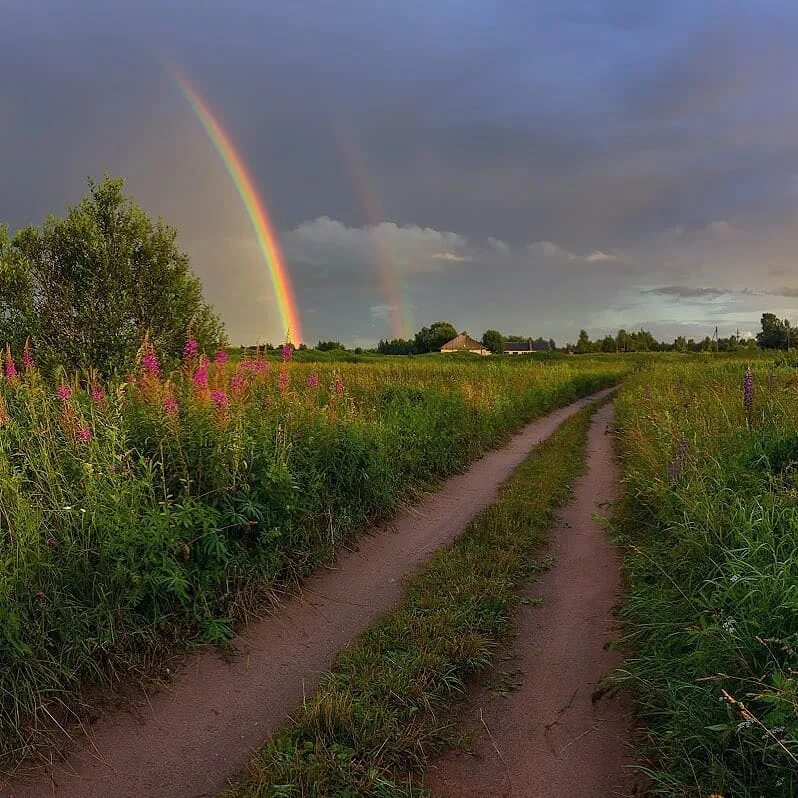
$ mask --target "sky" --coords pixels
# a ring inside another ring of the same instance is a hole
[[[295,292],[306,340],[335,339],[363,347],[444,319],[478,337],[486,329],[574,342],[581,327],[594,336],[644,326],[660,338],[756,333],[763,311],[796,320],[798,220],[798,7],[794,2],[678,0],[437,1],[418,2],[217,0],[116,2],[4,0],[0,42],[0,219],[14,230],[78,203],[89,176],[121,175],[140,205],[174,225],[211,302],[225,321],[231,343],[278,342],[285,336],[268,272],[247,214],[227,171],[173,77],[174,66],[186,75],[236,145],[273,220]]]

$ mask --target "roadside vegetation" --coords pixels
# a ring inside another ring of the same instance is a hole
[[[191,642],[222,643],[232,635],[234,623],[269,600],[275,590],[307,574],[370,521],[386,517],[534,417],[619,380],[629,366],[612,360],[502,366],[472,360],[333,364],[293,363],[289,347],[277,362],[256,355],[231,364],[224,349],[209,360],[189,338],[179,368],[166,373],[155,348],[145,339],[132,374],[123,382],[103,383],[91,372],[50,382],[36,369],[36,352],[26,346],[16,359],[6,350],[0,382],[0,754],[10,764],[46,744],[53,728],[84,715],[98,691],[157,671],[167,654]]]
[[[642,728],[641,746],[654,794],[666,796],[762,796],[790,798],[798,794],[798,414],[796,361],[786,354],[775,360],[658,359],[624,385],[617,402],[626,499],[619,532],[626,551],[627,596],[621,615],[627,629],[623,644],[628,659],[615,681],[635,694]]]
[[[410,578],[404,600],[342,653],[331,672],[323,676],[320,687],[255,757],[248,782],[228,794],[230,798],[326,798],[330,796],[378,796],[382,798],[405,798],[428,795],[420,780],[432,757],[454,742],[457,733],[452,721],[452,701],[464,695],[469,677],[488,666],[511,629],[521,587],[546,565],[533,557],[557,508],[567,499],[573,479],[583,470],[587,427],[594,408],[587,407],[565,422],[550,439],[538,446],[502,488],[500,498],[477,517],[452,547],[440,551],[422,571]]]

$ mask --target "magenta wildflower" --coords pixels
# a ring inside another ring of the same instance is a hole
[[[225,392],[221,390],[213,390],[211,393],[211,399],[215,407],[220,410],[227,408],[229,404],[229,398]]]
[[[72,394],[71,390],[69,386],[65,384],[62,384],[57,387],[56,393],[57,397],[63,402],[68,402],[71,398]]]
[[[339,397],[343,396],[345,390],[345,386],[343,382],[340,377],[336,376],[333,381],[333,388],[337,396]]]
[[[160,371],[160,362],[153,349],[149,349],[142,357],[140,363],[146,374],[157,375]]]
[[[95,385],[91,387],[90,394],[91,401],[95,404],[101,404],[105,397],[103,390],[98,386]]]
[[[35,363],[33,358],[29,339],[26,341],[23,348],[22,357],[22,362],[24,370],[28,372],[35,368]]]
[[[188,338],[185,342],[184,346],[183,351],[184,356],[188,357],[192,357],[198,353],[199,347],[198,342],[192,338]]]
[[[172,396],[167,396],[163,401],[163,409],[166,414],[170,416],[177,416],[179,408],[177,400]]]
[[[6,379],[10,382],[14,382],[17,380],[18,376],[16,365],[9,348],[7,346],[4,367]]]
[[[307,378],[307,386],[312,389],[317,387],[319,383],[319,376],[315,373],[310,373]]]
[[[92,433],[90,428],[86,427],[80,427],[76,429],[76,436],[79,442],[86,442],[90,441],[92,437]]]
[[[195,388],[202,389],[207,388],[208,384],[208,378],[207,357],[202,356],[193,376],[193,383]]]
[[[290,376],[287,371],[283,371],[279,374],[278,381],[278,387],[280,391],[285,390],[288,386],[290,382]]]
[[[254,361],[252,367],[255,372],[259,374],[265,373],[269,371],[269,365],[268,361],[264,358],[259,358]]]
[[[285,344],[280,348],[281,356],[283,362],[287,362],[292,359],[293,353],[293,347],[289,344]]]
[[[237,372],[232,375],[230,382],[231,390],[238,391],[244,388],[245,384],[245,380],[244,375],[237,371]]]
[[[35,595],[36,599],[38,600],[40,604],[44,604],[45,603],[47,599],[46,594],[42,591],[38,591]]]
[[[214,362],[218,365],[222,365],[226,364],[229,360],[229,356],[226,350],[221,349],[216,352],[214,359]]]

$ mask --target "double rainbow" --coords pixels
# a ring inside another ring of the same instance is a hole
[[[268,214],[265,203],[259,195],[242,157],[235,147],[230,137],[202,98],[178,69],[173,66],[172,73],[176,82],[201,124],[224,164],[247,212],[270,275],[286,339],[298,343],[304,341],[299,312],[290,278],[274,227]]]

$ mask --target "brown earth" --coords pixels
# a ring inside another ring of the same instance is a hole
[[[517,660],[504,664],[505,677],[498,673],[467,702],[468,730],[476,736],[472,753],[450,752],[442,757],[426,779],[436,796],[443,798],[601,798],[632,795],[637,781],[625,770],[631,715],[625,701],[601,693],[599,680],[621,660],[607,645],[613,638],[613,609],[619,597],[619,557],[594,513],[606,513],[607,503],[616,499],[619,474],[613,456],[612,405],[605,405],[595,416],[590,427],[586,473],[577,480],[572,501],[560,514],[549,534],[549,553],[556,563],[528,592],[542,599],[542,607],[521,604],[518,623]]]
[[[275,613],[253,624],[233,642],[234,656],[223,658],[216,650],[207,650],[191,659],[169,687],[150,694],[137,706],[101,717],[69,752],[44,773],[36,773],[0,789],[1,798],[189,798],[212,795],[242,775],[251,754],[316,687],[320,673],[329,669],[337,653],[402,597],[404,575],[418,569],[437,548],[451,543],[480,510],[495,500],[498,488],[536,445],[549,436],[562,421],[590,402],[609,393],[611,389],[583,399],[529,424],[503,447],[489,453],[396,520],[360,540],[359,550],[340,555],[332,567],[321,570],[303,584],[301,595],[289,599]]]

